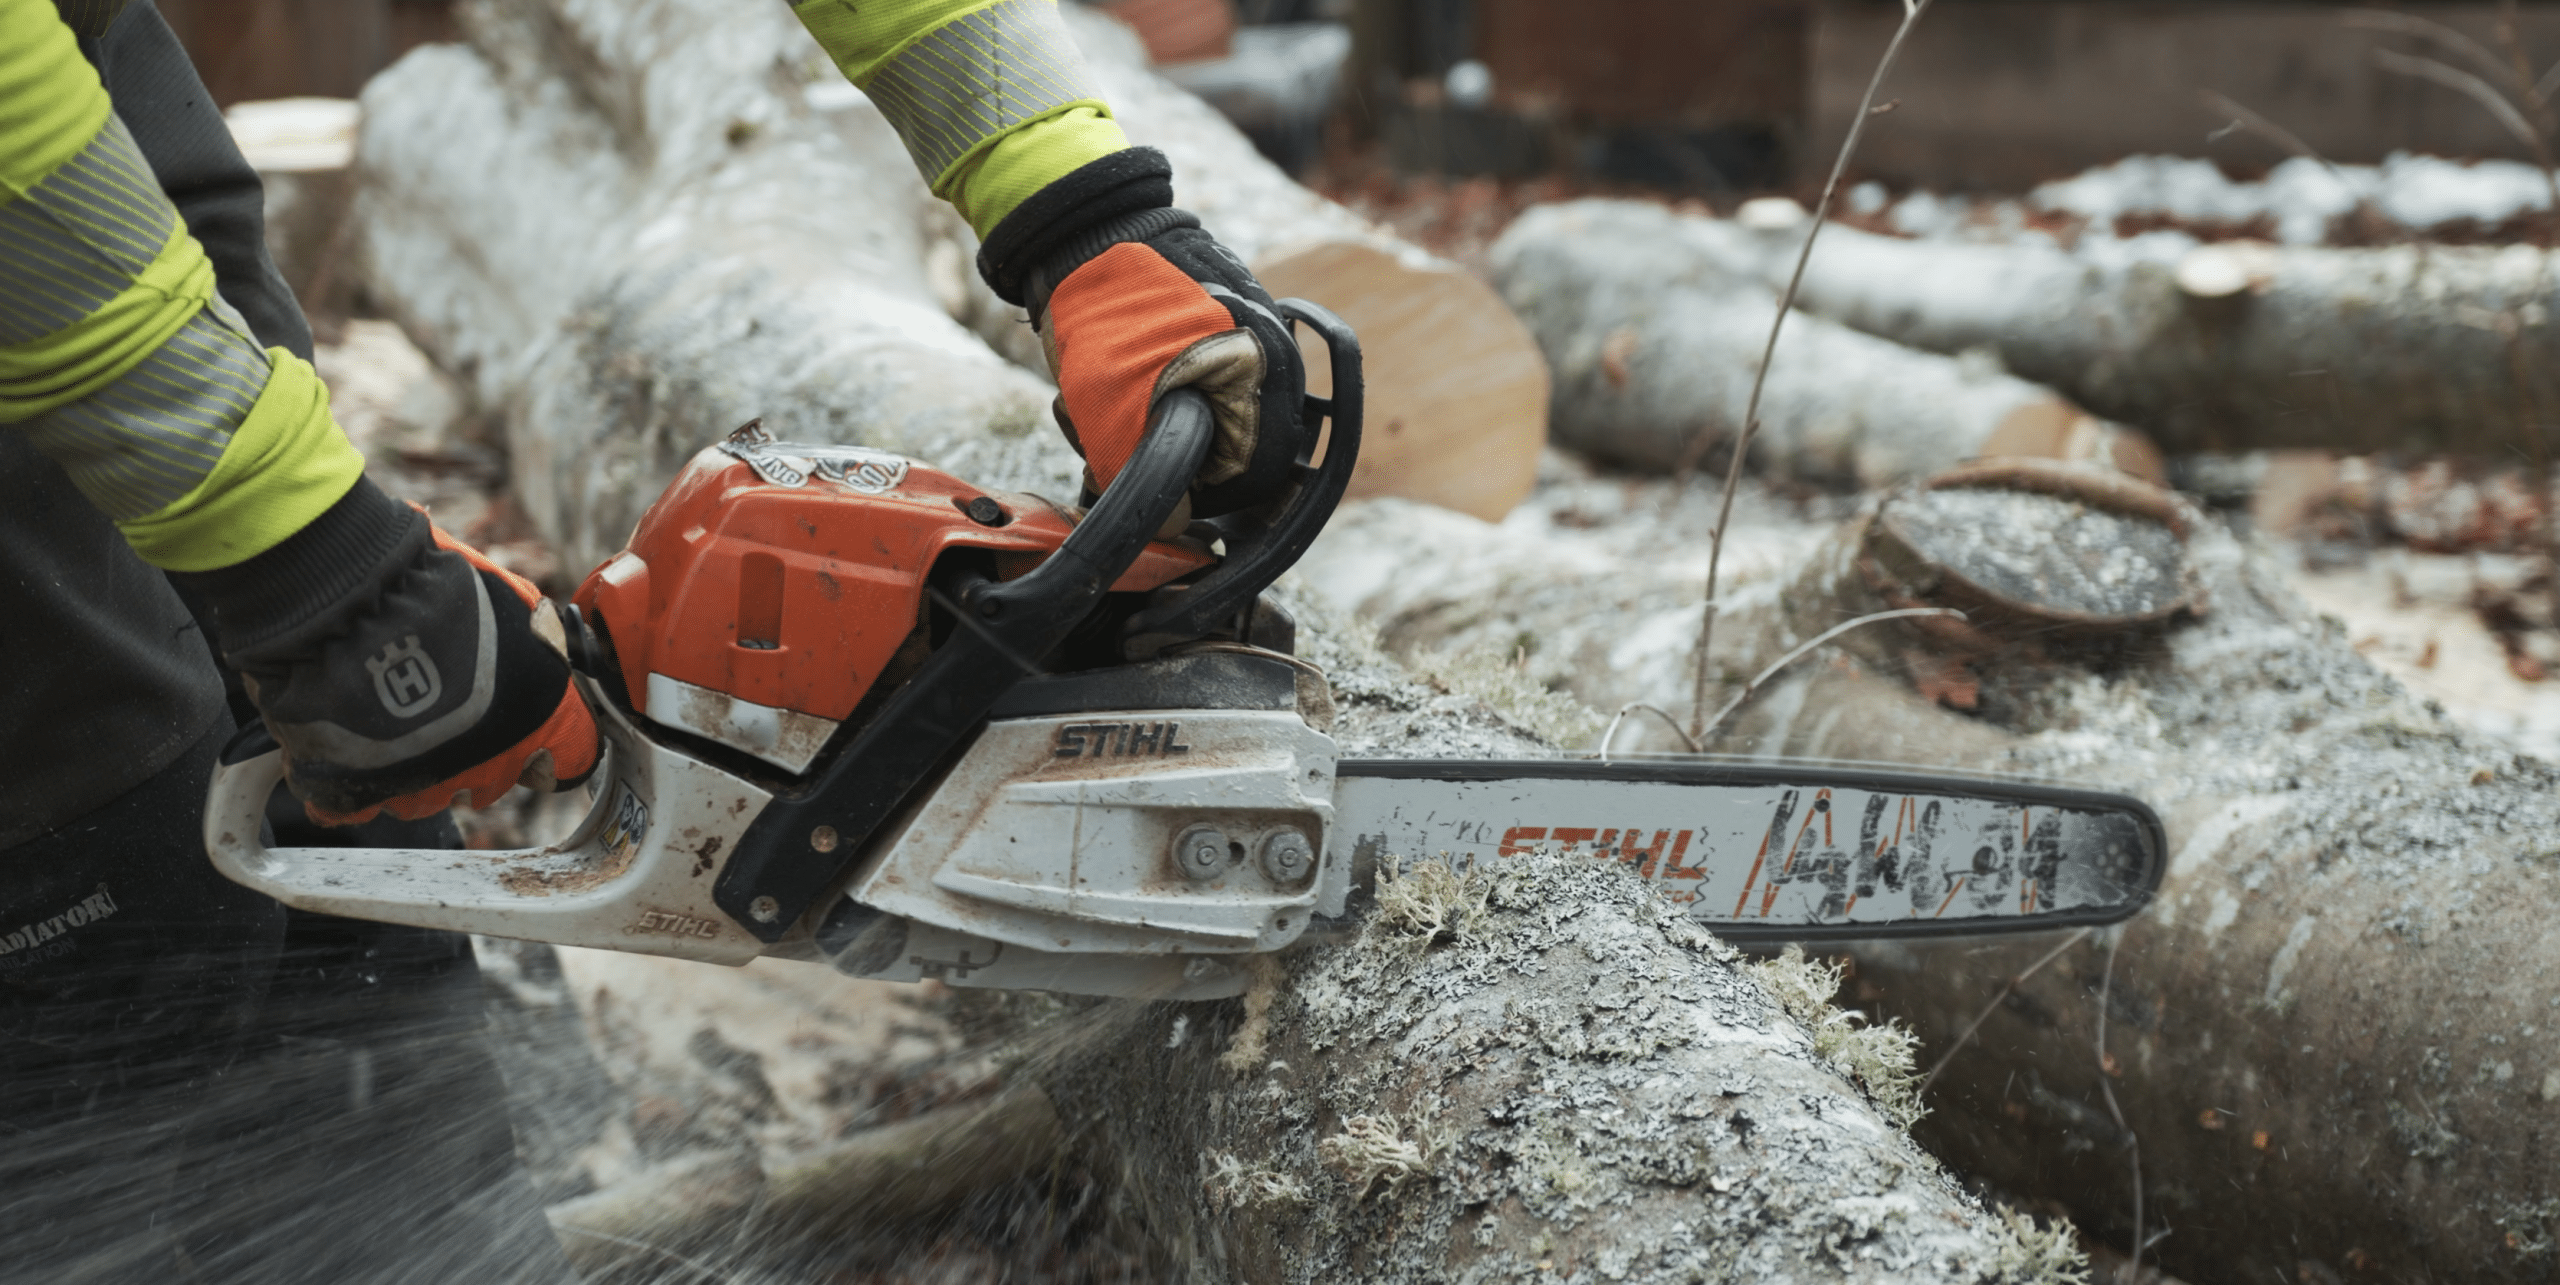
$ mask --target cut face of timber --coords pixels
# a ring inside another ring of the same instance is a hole
[[[1414,266],[1364,243],[1330,242],[1285,251],[1254,265],[1258,276],[1273,295],[1322,301],[1359,332],[1366,369],[1366,429],[1350,496],[1400,495],[1493,521],[1505,515],[1529,492],[1545,440],[1549,385],[1547,366],[1528,331],[1487,285],[1456,266],[1437,262]],[[1311,377],[1310,393],[1330,394],[1321,344],[1310,332],[1301,336]]]

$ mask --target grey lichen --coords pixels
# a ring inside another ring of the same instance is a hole
[[[1232,1209],[1300,1205],[1308,1199],[1306,1185],[1295,1178],[1266,1167],[1250,1166],[1231,1153],[1213,1152],[1206,1156],[1211,1170],[1203,1187],[1213,1208]]]
[[[1425,949],[1445,939],[1461,939],[1482,930],[1492,884],[1483,875],[1473,872],[1461,874],[1442,861],[1423,861],[1401,871],[1393,860],[1382,863],[1377,873],[1372,923],[1377,931],[1363,935],[1363,942],[1398,949]]]
[[[1114,1095],[1095,1122],[1121,1140],[1132,1172],[1157,1172],[1154,1146],[1189,1146],[1176,1170],[1206,1161],[1205,1177],[1149,1212],[1199,1249],[1197,1279],[1265,1282],[1360,1281],[1927,1281],[2014,1285],[2071,1278],[2032,1274],[2054,1254],[1968,1194],[1816,1050],[1815,1039],[1733,952],[1613,864],[1541,853],[1462,873],[1420,862],[1382,879],[1380,904],[1357,936],[1298,953],[1269,1008],[1265,1073],[1243,1082],[1219,1067],[1206,1039],[1172,1051],[1149,1039],[1116,1040],[1089,1082]],[[1796,990],[1827,995],[1828,969],[1797,980]],[[1291,1180],[1304,1188],[1302,1204],[1278,1197]],[[1119,1049],[1150,1059],[1133,1068]]]
[[[1790,944],[1780,956],[1749,965],[1747,970],[1767,987],[1775,999],[1812,1034],[1816,1053],[1866,1090],[1877,1106],[1898,1124],[1907,1128],[1927,1114],[1919,1093],[1915,1038],[1896,1022],[1868,1025],[1862,1015],[1838,1008],[1830,1002],[1842,983],[1843,965],[1808,959],[1799,946]]]

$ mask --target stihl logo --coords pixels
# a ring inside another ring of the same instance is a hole
[[[715,939],[721,934],[716,921],[669,912],[646,911],[625,933],[646,933],[706,939]]]
[[[365,661],[379,699],[384,708],[397,718],[410,718],[434,706],[441,693],[440,675],[431,658],[426,655],[417,635],[412,634],[397,642],[387,644],[380,655]]]
[[[1128,723],[1084,723],[1063,725],[1057,730],[1053,753],[1055,757],[1145,757],[1187,754],[1192,747],[1178,741],[1179,724],[1175,721],[1148,724]]]

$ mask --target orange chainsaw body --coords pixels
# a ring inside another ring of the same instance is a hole
[[[986,492],[939,470],[866,448],[778,443],[751,427],[693,458],[639,521],[627,547],[588,576],[574,597],[586,619],[604,627],[632,708],[662,723],[680,723],[671,711],[650,710],[650,674],[757,706],[839,722],[852,713],[924,621],[928,574],[955,550],[986,550],[998,579],[1013,579],[1045,561],[1073,529],[1074,517],[1038,495]],[[1213,561],[1207,550],[1162,540],[1150,544],[1111,589],[1142,593],[1192,573]]]

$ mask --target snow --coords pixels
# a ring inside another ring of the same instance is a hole
[[[2549,185],[2536,167],[2510,160],[2465,162],[2396,152],[2380,166],[2330,165],[2305,157],[2288,158],[2260,181],[2234,181],[2207,159],[2140,154],[2035,188],[2026,201],[2039,211],[2077,215],[2102,229],[2127,216],[2163,217],[2184,222],[2246,224],[2263,218],[2273,222],[2276,240],[2288,244],[2317,244],[2327,239],[2329,224],[2367,200],[2389,221],[2417,231],[2466,222],[2494,225],[2524,213],[2549,208]],[[1940,201],[1926,208],[1914,221],[1934,218]],[[1896,227],[1903,227],[1901,207],[1895,207]]]

